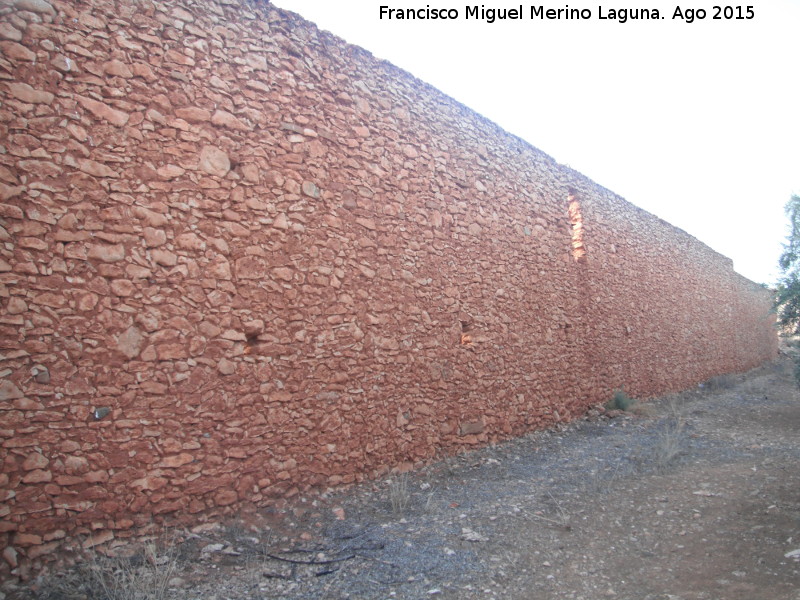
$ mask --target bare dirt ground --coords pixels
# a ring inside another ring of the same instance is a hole
[[[283,510],[250,515],[234,522],[176,532],[177,542],[153,561],[165,588],[143,598],[187,600],[292,599],[469,599],[800,600],[800,397],[789,360],[781,359],[743,375],[719,377],[691,391],[649,402],[636,413],[609,417],[597,411],[563,429],[531,434],[511,442],[439,461],[419,471],[320,497],[301,499]],[[77,579],[68,573],[9,593],[28,598],[135,598],[90,592],[85,568]],[[125,586],[146,591],[156,584],[142,578]]]

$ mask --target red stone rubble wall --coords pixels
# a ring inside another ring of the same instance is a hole
[[[619,198],[415,78],[287,12],[250,0],[5,0],[0,6],[0,511],[1,576],[20,573],[71,539],[114,544],[154,521],[197,522],[314,488],[350,483],[473,446],[493,442],[572,418],[622,388],[641,398],[686,388],[720,373],[746,370],[777,355],[768,292],[734,273],[731,262],[683,232]]]

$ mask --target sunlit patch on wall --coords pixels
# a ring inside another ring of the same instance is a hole
[[[586,248],[584,242],[584,231],[583,220],[580,201],[575,193],[571,192],[568,197],[568,214],[570,219],[572,240],[571,242],[572,256],[576,262],[583,262],[586,258]]]

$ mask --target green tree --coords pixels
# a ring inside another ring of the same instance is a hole
[[[800,333],[800,196],[792,195],[785,208],[786,215],[789,219],[790,230],[784,250],[779,259],[779,265],[782,274],[778,281],[775,304],[777,311],[779,325],[788,333],[796,334]]]

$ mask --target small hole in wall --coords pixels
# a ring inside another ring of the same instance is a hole
[[[258,339],[257,335],[247,335],[246,338],[245,345],[243,353],[245,355],[258,354]]]
[[[472,327],[471,323],[464,321],[460,321],[461,325],[461,333],[460,344],[463,346],[467,346],[469,347],[473,345],[472,335],[470,333]]]
[[[571,227],[571,250],[573,258],[577,262],[584,262],[586,258],[586,250],[584,242],[584,227],[580,201],[575,193],[571,192],[568,197],[568,211]]]

